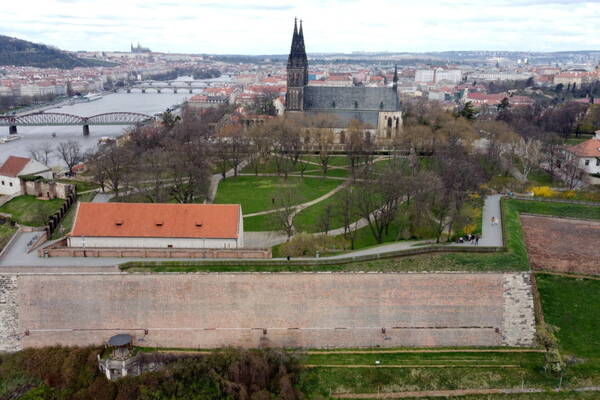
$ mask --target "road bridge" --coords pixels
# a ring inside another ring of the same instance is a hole
[[[93,125],[133,125],[142,124],[154,119],[154,117],[149,115],[131,112],[118,112],[104,113],[86,117],[63,113],[49,112],[39,112],[13,116],[0,116],[0,126],[9,126],[9,134],[17,134],[17,126],[82,126],[84,136],[89,135],[89,127]]]

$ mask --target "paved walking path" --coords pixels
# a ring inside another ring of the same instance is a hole
[[[347,181],[328,192],[320,197],[310,201],[295,206],[294,216],[306,208],[325,200],[331,197],[348,186],[351,182]],[[279,208],[270,210],[253,213],[249,214],[245,214],[244,217],[250,217],[264,215],[273,213],[285,210],[285,208]]]

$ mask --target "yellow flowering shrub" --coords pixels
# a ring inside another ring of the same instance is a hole
[[[532,187],[531,190],[535,196],[542,197],[555,197],[557,194],[553,189],[548,186],[538,186],[536,187]]]

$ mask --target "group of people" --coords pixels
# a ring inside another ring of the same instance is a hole
[[[468,243],[478,245],[479,239],[480,241],[480,236],[478,235],[473,235],[469,233],[464,237],[459,237],[457,241],[459,243]]]

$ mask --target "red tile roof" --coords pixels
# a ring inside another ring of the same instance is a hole
[[[240,205],[206,204],[157,204],[135,203],[87,203],[83,202],[78,205],[73,228],[69,236],[111,237],[216,238],[224,239],[231,238],[238,238],[238,228],[241,209]]]
[[[600,139],[593,138],[573,146],[567,148],[569,152],[570,152],[580,157],[600,157]]]
[[[13,177],[17,177],[24,168],[31,160],[30,158],[21,157],[13,156],[9,156],[9,157],[0,168],[0,175],[4,176]]]

